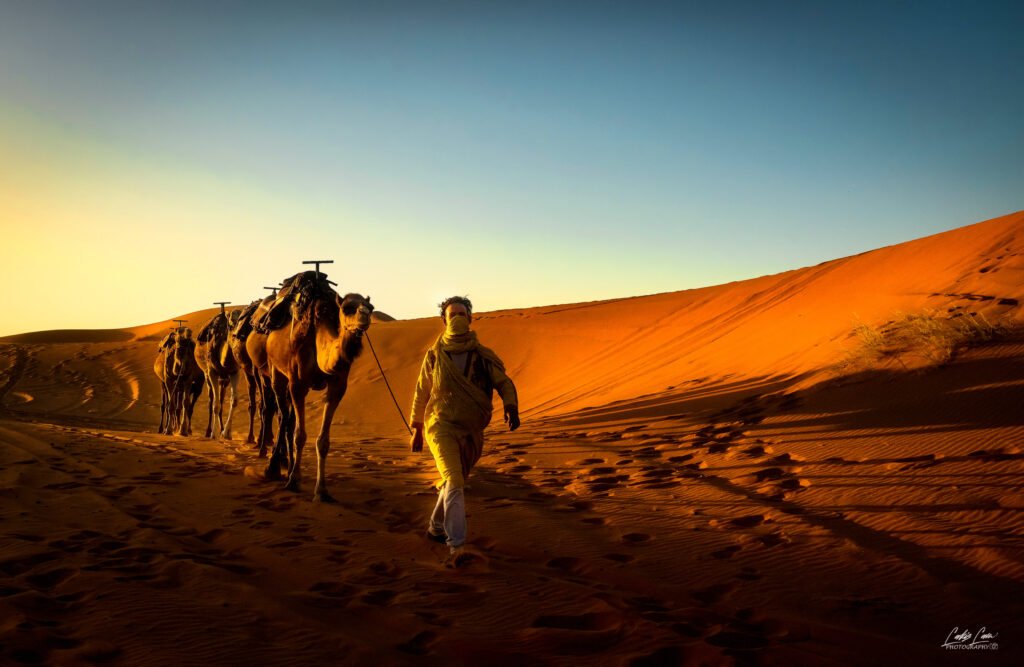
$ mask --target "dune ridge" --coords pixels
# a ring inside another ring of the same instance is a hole
[[[256,451],[242,442],[156,435],[160,395],[151,364],[168,321],[120,330],[125,336],[42,333],[0,344],[0,663],[313,662],[343,663],[646,664],[943,664],[953,652],[941,646],[953,627],[986,627],[999,635],[1000,649],[973,658],[1015,665],[1024,628],[1024,419],[1024,340],[1019,303],[1024,296],[1024,211],[963,228],[798,270],[709,288],[599,302],[477,313],[474,328],[504,359],[522,397],[523,428],[509,434],[496,419],[467,493],[474,563],[462,571],[443,567],[444,549],[421,534],[433,500],[431,459],[408,451],[406,431],[368,351],[358,361],[334,424],[329,479],[339,504],[321,505],[258,480]],[[1007,325],[1003,335],[961,351],[949,364],[929,368],[882,364],[838,377],[831,368],[853,344],[856,323],[882,327],[899,313],[926,312],[945,318],[974,312]],[[440,331],[439,319],[375,322],[368,333],[405,410],[423,353]],[[245,397],[236,410],[232,431],[244,434]],[[197,432],[205,428],[206,397],[196,408]],[[187,315],[196,330],[215,308]]]

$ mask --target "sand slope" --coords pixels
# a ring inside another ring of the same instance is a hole
[[[1024,212],[805,269],[721,286],[647,297],[479,314],[474,327],[506,361],[521,395],[525,427],[510,435],[496,423],[469,492],[470,531],[481,558],[462,571],[442,567],[443,548],[421,537],[432,499],[430,459],[408,453],[405,432],[370,353],[360,359],[335,423],[328,478],[338,505],[314,505],[309,486],[296,496],[242,474],[260,462],[236,436],[247,429],[244,398],[235,414],[233,442],[156,436],[160,399],[151,362],[167,322],[109,332],[42,332],[0,343],[0,494],[0,655],[10,662],[236,663],[400,663],[454,657],[457,663],[752,664],[944,664],[955,654],[940,647],[954,626],[999,632],[1001,649],[960,658],[1019,665],[1024,627],[1024,452],[1024,338],[1017,332],[959,355],[951,365],[926,371],[880,368],[837,380],[826,369],[850,346],[853,323],[882,324],[901,311],[972,312],[1019,326],[1024,264]],[[423,352],[438,333],[439,320],[376,322],[369,334],[405,410]],[[200,431],[206,424],[205,398],[195,413]],[[188,315],[198,329],[213,310]]]

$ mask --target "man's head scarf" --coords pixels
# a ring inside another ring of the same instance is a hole
[[[468,317],[460,314],[452,316],[447,319],[446,328],[441,340],[443,350],[450,353],[467,352],[477,348],[478,344],[476,333],[470,330],[470,325]]]

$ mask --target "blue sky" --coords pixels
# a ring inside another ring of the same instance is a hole
[[[0,335],[41,328],[123,326],[154,321],[225,299],[243,303],[259,295],[261,286],[300,270],[299,260],[318,255],[338,260],[331,274],[344,288],[372,294],[379,309],[401,317],[424,316],[448,293],[467,293],[485,310],[677,290],[778,272],[934,233],[1021,209],[1024,180],[1022,3],[572,3],[279,3],[8,3],[0,4],[0,222],[8,239],[2,278],[8,282],[46,260],[59,280],[87,281],[110,297],[105,305],[15,303],[17,321],[0,323]]]

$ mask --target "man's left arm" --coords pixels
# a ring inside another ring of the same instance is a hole
[[[512,431],[516,430],[520,424],[518,409],[518,397],[514,383],[505,372],[503,366],[500,362],[487,364],[491,377],[492,385],[501,397],[504,407],[504,419]]]

